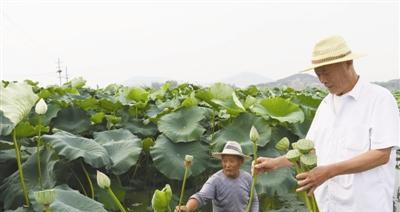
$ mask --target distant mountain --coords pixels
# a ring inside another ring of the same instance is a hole
[[[162,84],[167,81],[169,80],[169,79],[161,77],[156,77],[138,76],[134,76],[136,77],[132,77],[121,83],[122,85],[129,86],[150,86],[154,84]]]
[[[308,87],[316,87],[323,88],[323,84],[320,83],[317,77],[314,76],[309,74],[295,74],[288,77],[280,79],[276,81],[262,84],[258,84],[257,86],[262,87],[281,87],[285,86],[300,90],[304,89]]]
[[[373,82],[384,87],[392,91],[396,90],[400,90],[400,79],[392,79],[394,80],[390,80],[385,82]]]
[[[221,79],[215,82],[220,82],[238,87],[246,87],[252,85],[260,84],[261,83],[265,83],[273,81],[273,80],[262,75],[254,73],[248,72],[243,72],[233,76]]]

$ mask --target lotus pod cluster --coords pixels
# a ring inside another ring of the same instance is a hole
[[[298,141],[291,144],[292,148],[293,149],[289,150],[289,140],[285,137],[280,140],[275,146],[276,149],[283,152],[287,151],[285,157],[294,165],[297,174],[309,171],[316,167],[317,163],[317,158],[315,154],[313,141],[306,139],[299,139]],[[303,197],[306,206],[310,212],[317,212],[319,211],[314,195],[308,197],[305,191],[304,191],[299,194]]]

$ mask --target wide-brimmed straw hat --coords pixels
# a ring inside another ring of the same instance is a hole
[[[222,152],[216,152],[212,153],[212,156],[218,159],[221,159],[222,157],[222,155],[236,155],[241,157],[245,159],[249,159],[252,157],[243,154],[242,151],[241,147],[239,143],[235,141],[227,141]]]
[[[346,43],[344,39],[340,36],[334,35],[336,36],[331,36],[327,38],[323,39],[317,43],[314,47],[312,55],[312,66],[302,71],[302,72],[310,70],[326,65],[347,61],[356,59],[366,55],[352,52]]]

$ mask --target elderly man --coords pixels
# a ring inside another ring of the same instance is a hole
[[[213,208],[213,212],[245,212],[249,201],[252,178],[250,174],[240,169],[241,165],[243,164],[244,160],[250,158],[250,157],[243,154],[240,144],[234,141],[228,141],[225,145],[223,151],[220,153],[213,153],[213,157],[221,160],[222,169],[210,177],[199,192],[191,196],[185,206],[176,206],[175,211],[179,212],[179,211],[183,212],[194,211],[204,205],[209,201],[212,201]],[[252,212],[258,212],[259,210],[258,199],[256,193],[253,199],[252,208]]]
[[[306,137],[314,141],[317,157],[317,167],[310,171],[296,175],[299,186],[298,191],[314,192],[320,211],[325,212],[375,212],[380,211],[388,212],[393,210],[392,201],[394,192],[395,170],[395,151],[398,147],[399,137],[399,113],[396,101],[389,91],[377,85],[368,83],[356,73],[352,61],[362,56],[351,51],[342,37],[338,36],[333,36],[322,40],[315,45],[313,53],[312,66],[306,70],[313,69],[321,82],[329,90],[329,94],[324,98],[319,107]],[[285,157],[271,158],[259,157],[256,162],[255,169],[256,173],[271,171],[280,167],[291,166],[291,164]]]

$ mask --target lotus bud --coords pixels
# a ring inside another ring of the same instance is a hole
[[[258,132],[256,128],[253,126],[252,125],[250,132],[250,139],[252,142],[256,142],[258,141],[260,137]]]
[[[192,164],[193,156],[191,155],[185,155],[185,159],[184,166],[186,167],[190,167]]]
[[[110,187],[110,182],[111,184],[109,177],[103,173],[99,171],[97,171],[97,182],[99,186],[100,187],[104,189],[106,189]]]
[[[160,211],[165,211],[168,209],[172,196],[172,191],[169,185],[167,183],[166,185],[161,191],[157,189],[155,191],[152,198],[152,202],[151,200],[153,210],[157,212]]]
[[[289,149],[289,145],[290,143],[288,138],[286,137],[282,138],[280,141],[279,140],[275,146],[276,149],[280,151],[287,151]]]
[[[35,107],[35,112],[40,115],[45,114],[47,111],[47,105],[43,99],[41,98],[37,103]]]
[[[286,154],[286,158],[293,163],[296,163],[299,159],[301,155],[300,151],[296,149],[292,149],[294,150],[289,150]]]
[[[311,140],[305,139],[301,139],[297,141],[297,148],[301,153],[306,154],[310,152],[310,151],[314,149],[314,144]]]
[[[48,189],[50,190],[46,190],[38,191],[34,192],[34,197],[37,202],[43,205],[48,206],[55,201],[56,193],[54,189]]]

